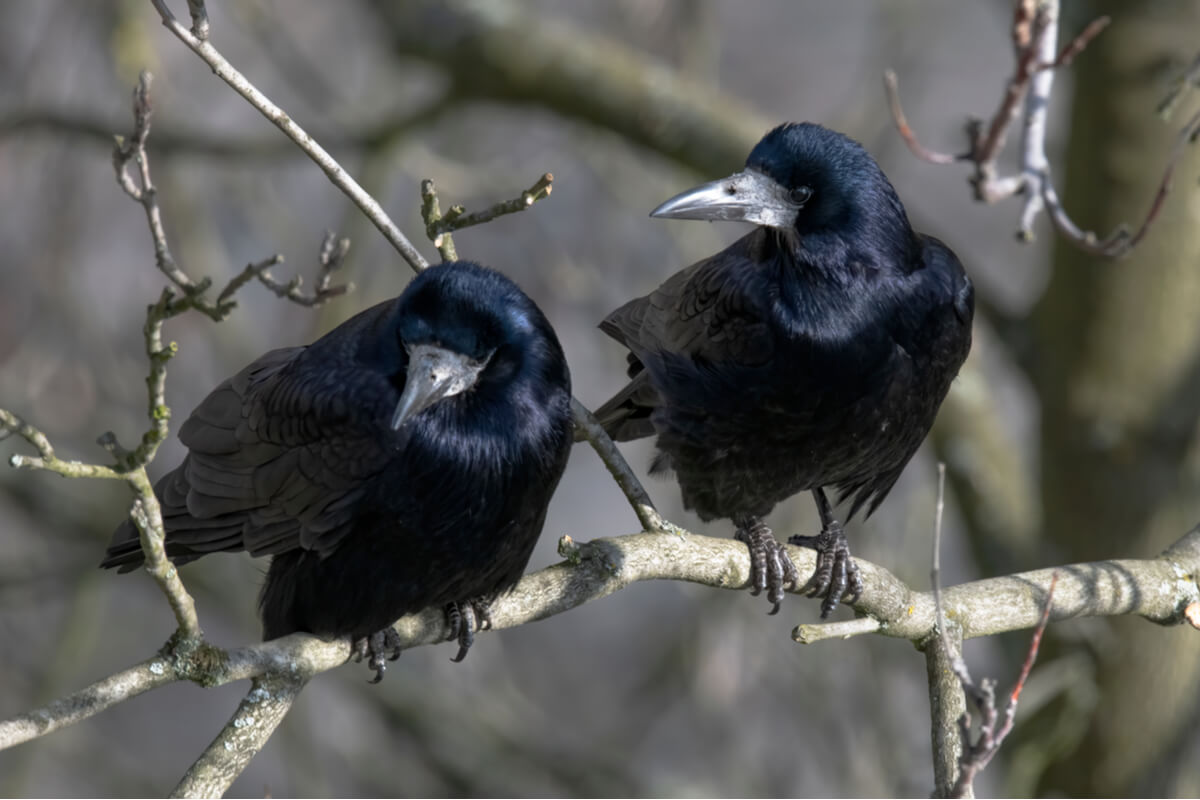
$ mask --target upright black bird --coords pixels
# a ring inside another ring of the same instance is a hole
[[[812,490],[822,522],[820,535],[789,540],[818,550],[817,569],[801,590],[824,598],[821,616],[828,616],[844,596],[851,603],[861,593],[861,579],[824,488],[838,489],[837,503],[850,499],[848,519],[865,505],[869,515],[885,497],[931,427],[941,403],[970,348],[974,290],[955,254],[936,238],[915,233],[890,182],[863,147],[846,136],[811,123],[789,123],[771,130],[750,152],[744,171],[678,195],[652,212],[653,217],[754,222],[759,227],[724,250],[675,274],[654,292],[617,308],[599,325],[603,331],[630,349],[630,383],[596,412],[614,439],[629,440],[656,434],[658,452],[650,471],[676,473],[685,505],[704,519],[732,518],[752,557],[754,595],[765,589],[776,613],[785,587],[800,582],[795,566],[761,519],[777,503],[802,490]]]
[[[572,439],[569,372],[557,337],[539,308],[508,278],[468,261],[432,266],[414,279],[400,296],[363,311],[309,346],[270,351],[216,388],[181,427],[179,437],[190,451],[180,466],[160,480],[155,490],[163,505],[167,553],[177,565],[220,550],[273,556],[259,600],[265,640],[304,630],[325,637],[349,636],[381,679],[386,657],[399,657],[398,638],[390,625],[404,613],[444,605],[464,657],[477,623],[486,626],[488,603],[519,580],[543,526],[549,501],[564,469]],[[144,561],[136,530],[128,521],[116,530],[102,566],[131,570]]]

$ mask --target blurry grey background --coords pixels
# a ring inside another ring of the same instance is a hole
[[[681,163],[588,117],[586,84],[573,100],[505,90],[505,78],[453,54],[466,19],[509,28],[514,63],[536,55],[539,38],[585,36],[634,71],[639,59],[677,70],[715,98],[731,96],[765,121],[815,120],[863,141],[893,181],[915,225],[955,248],[977,284],[983,310],[976,349],[936,434],[874,517],[849,531],[855,555],[887,566],[919,589],[927,586],[937,455],[952,463],[952,494],[942,559],[947,583],[1087,558],[1151,556],[1200,519],[1196,416],[1200,369],[1197,158],[1185,159],[1158,228],[1132,259],[1096,265],[1057,242],[1043,219],[1035,244],[1014,241],[1018,201],[991,208],[970,202],[966,167],[933,167],[910,156],[889,120],[879,74],[895,67],[909,119],[928,146],[960,152],[964,114],[991,115],[1011,72],[1010,3],[645,0],[459,4],[250,0],[211,3],[213,41],[232,62],[339,157],[429,257],[418,214],[418,181],[435,178],[443,200],[476,209],[515,195],[547,170],[555,175],[553,196],[526,212],[456,235],[459,253],[512,275],[550,316],[569,355],[577,397],[594,407],[620,384],[624,351],[594,328],[606,312],[744,233],[735,226],[649,220],[647,211],[674,193],[739,165]],[[449,664],[454,645],[409,650],[377,687],[355,666],[318,676],[230,795],[412,795],[928,795],[932,782],[924,660],[907,642],[869,637],[802,648],[789,639],[794,624],[817,619],[818,603],[793,597],[776,618],[748,594],[669,583],[638,586],[538,624],[481,637],[463,665]],[[321,172],[165,30],[143,0],[7,0],[0,9],[0,402],[44,429],[63,456],[103,461],[95,436],[110,428],[129,444],[146,428],[142,318],[162,287],[142,213],[112,180],[109,134],[130,131],[129,95],[140,68],[155,73],[151,160],[172,247],[185,269],[220,285],[247,263],[281,251],[288,260],[275,274],[312,276],[325,228],[354,240],[344,276],[359,288],[314,313],[249,285],[225,324],[190,314],[167,324],[181,351],[169,366],[167,399],[180,421],[215,384],[267,349],[310,341],[356,311],[402,290],[411,272]],[[1200,645],[1194,635],[1122,619],[1057,625],[1027,692],[1015,739],[977,785],[981,794],[1200,794],[1200,750],[1194,738]],[[147,576],[102,573],[94,567],[130,499],[124,486],[1,469],[0,474],[0,718],[26,710],[150,655],[173,630],[170,611]],[[1154,104],[1195,47],[1199,4],[1169,0],[1151,4],[1067,3],[1064,26],[1071,33],[1104,9],[1117,19],[1056,86],[1049,147],[1070,211],[1102,232],[1148,207],[1174,129],[1153,117]],[[10,795],[157,795],[169,790],[229,716],[246,687],[174,685],[0,756],[0,793]],[[593,452],[576,447],[530,569],[553,563],[562,533],[580,540],[635,532],[638,523]],[[182,569],[210,640],[227,647],[258,639],[255,598],[265,563],[220,555]],[[1029,636],[1025,632],[967,644],[973,671],[1011,683]],[[673,481],[646,484],[666,516],[697,532],[730,536],[728,521],[705,525],[681,509]],[[814,529],[809,498],[783,503],[769,521],[781,535]],[[183,455],[172,438],[150,470],[159,476]],[[642,475],[651,448],[645,441],[623,449]]]

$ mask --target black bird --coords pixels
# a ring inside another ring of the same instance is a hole
[[[686,192],[662,204],[650,216],[685,219],[749,221],[759,226],[726,249],[675,274],[652,293],[612,311],[599,327],[629,349],[631,382],[596,412],[605,429],[618,441],[657,435],[657,453],[650,472],[675,472],[685,505],[704,519],[731,518],[751,553],[754,595],[765,589],[776,613],[785,587],[800,582],[795,566],[761,519],[779,502],[802,490],[812,490],[823,526],[820,535],[789,540],[817,550],[817,569],[800,591],[823,597],[822,617],[828,616],[843,597],[853,603],[861,591],[861,579],[824,488],[837,489],[837,502],[850,501],[847,520],[865,506],[868,516],[881,503],[929,430],[952,381],[970,350],[974,290],[955,254],[936,238],[915,233],[891,184],[864,147],[844,135],[810,123],[788,123],[768,132],[749,154],[744,171]]]
[[[565,467],[572,438],[570,377],[560,344],[543,313],[510,279],[465,260],[433,266],[416,277],[400,296],[359,313],[311,345],[270,351],[214,389],[181,427],[179,437],[190,450],[180,466],[160,480],[155,490],[162,503],[168,556],[178,565],[220,550],[273,556],[259,601],[265,640],[302,630],[325,637],[349,636],[381,679],[386,657],[399,657],[398,637],[390,626],[399,616],[433,606],[444,606],[464,657],[477,626],[487,627],[489,602],[519,580],[541,531],[551,497]],[[131,570],[144,561],[135,527],[128,521],[116,530],[102,566]]]

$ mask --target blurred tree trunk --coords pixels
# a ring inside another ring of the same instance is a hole
[[[1035,377],[1042,402],[1042,486],[1047,544],[1061,551],[1046,554],[1047,561],[1152,556],[1200,520],[1200,455],[1196,436],[1200,397],[1200,190],[1200,147],[1192,146],[1176,172],[1174,189],[1147,240],[1127,259],[1111,262],[1093,259],[1059,238],[1053,275],[1033,318],[1041,347]],[[1153,197],[1181,118],[1165,124],[1154,113],[1171,77],[1190,61],[1200,43],[1200,2],[1173,0],[1144,3],[1098,0],[1078,10],[1077,23],[1108,13],[1114,22],[1087,50],[1072,69],[1076,82],[1066,163],[1065,205],[1079,224],[1105,235],[1122,221],[1139,224]],[[1194,796],[1196,768],[1187,766],[1185,745],[1193,728],[1200,682],[1200,636],[1188,629],[1160,630],[1138,619],[1105,620],[1085,646],[1092,650],[1068,682],[1077,691],[1091,665],[1096,689],[1083,704],[1059,703],[1034,729],[1043,735],[1065,715],[1076,714],[1073,753],[1055,753],[1040,783],[1026,787],[1038,795]]]

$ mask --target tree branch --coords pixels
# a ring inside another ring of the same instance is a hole
[[[523,4],[497,1],[482,5],[461,0],[414,0],[402,4],[377,1],[373,3],[397,52],[436,63],[447,71],[457,96],[540,106],[613,132],[699,170],[728,174],[741,166],[751,145],[773,124],[735,97],[714,91],[710,85],[688,79],[675,70],[646,57],[623,42],[559,23]]]
[[[343,663],[350,653],[347,641],[327,642],[300,634],[228,653],[202,643],[190,648],[169,647],[166,654],[32,714],[0,724],[0,749],[101,711],[123,698],[112,699],[112,691],[136,694],[171,681],[188,679],[209,686],[249,677],[260,678],[233,719],[176,790],[181,794],[220,791],[221,781],[231,781],[268,737],[310,675]],[[557,614],[641,580],[683,580],[732,589],[746,586],[750,564],[744,546],[726,539],[707,539],[676,529],[677,537],[642,534],[577,544],[566,538],[560,547],[568,561],[525,577],[493,610],[493,629],[501,629]],[[1200,573],[1200,533],[1193,531],[1159,559],[1072,565],[1052,609],[1045,603],[1048,620],[1095,614],[1135,613],[1162,623],[1180,622],[1200,604],[1195,575]],[[356,202],[416,271],[428,265],[377,204],[314,140],[237,72],[208,42],[209,28],[202,0],[188,0],[194,23],[190,31],[177,22],[162,0],[152,0],[166,27],[293,140]],[[955,586],[944,593],[949,614],[968,638],[1030,626],[1028,611],[1037,608],[1049,570]],[[855,609],[868,615],[863,621],[809,627],[817,630],[872,631],[922,642],[935,630],[935,605],[929,593],[916,593],[884,569],[859,561],[869,587]],[[605,459],[620,484],[622,467],[633,483],[621,485],[647,531],[667,528],[603,430],[587,436],[603,458],[605,442],[613,460]],[[406,648],[443,640],[447,634],[444,615],[436,609],[402,619],[395,624]],[[577,401],[573,406],[576,422],[586,433],[595,420]],[[235,280],[261,277],[275,260],[248,266]],[[813,566],[811,551],[792,548],[791,555],[802,570]],[[252,707],[266,700],[256,690],[265,689],[273,701],[259,718]],[[154,192],[145,173],[139,203]],[[188,289],[176,282],[185,291],[184,304],[208,287]],[[26,424],[13,416],[13,430],[25,436]],[[157,507],[139,507],[148,519],[157,515]],[[695,156],[695,148],[685,144],[679,152]],[[123,187],[128,176],[123,166],[117,173]],[[231,750],[238,750],[237,761],[222,757]],[[47,459],[33,436],[26,439]],[[169,258],[160,267],[171,277]],[[116,686],[115,690],[97,693],[100,686]],[[75,701],[69,712],[58,704]],[[739,143],[737,159],[745,154]]]
[[[499,202],[482,211],[468,214],[462,205],[452,206],[443,216],[441,212],[433,180],[426,179],[421,183],[422,216],[426,224],[426,234],[445,260],[457,259],[456,249],[449,235],[454,231],[486,223],[502,216],[526,210],[536,202],[549,196],[552,190],[553,174],[547,173],[515,199]]]
[[[267,741],[286,715],[307,682],[308,677],[272,672],[253,679],[251,688],[234,713],[230,721],[186,773],[169,796],[175,798],[205,798],[222,796]]]
[[[680,533],[682,529],[667,520],[658,513],[653,503],[615,444],[592,413],[576,399],[572,398],[572,413],[576,428],[591,445],[625,495],[645,531],[660,533]]]
[[[17,454],[10,455],[9,461],[10,467],[46,470],[64,477],[73,477],[116,479],[124,480],[127,476],[110,467],[73,461],[64,461],[57,457],[51,444],[45,434],[9,410],[0,408],[0,441],[15,433],[20,436],[38,451],[39,456],[34,457]]]
[[[150,90],[153,76],[143,71],[133,94],[134,129],[130,136],[116,138],[112,159],[117,184],[144,209],[154,248],[156,264],[176,288],[165,287],[156,303],[148,307],[144,331],[145,349],[150,366],[146,382],[150,425],[135,449],[125,449],[110,430],[99,437],[98,443],[113,456],[115,463],[109,466],[58,460],[46,435],[8,410],[0,409],[0,439],[17,432],[40,453],[36,458],[15,454],[9,458],[11,466],[44,469],[66,477],[123,479],[136,495],[129,513],[138,531],[147,569],[165,595],[179,627],[171,646],[186,650],[196,647],[203,638],[193,599],[184,586],[173,563],[166,556],[161,508],[145,469],[169,434],[170,410],[165,401],[166,366],[178,350],[174,342],[164,343],[161,330],[165,321],[193,308],[220,322],[236,306],[231,296],[253,277],[278,293],[305,305],[315,305],[347,290],[348,286],[330,286],[330,274],[340,266],[349,244],[329,233],[320,254],[322,269],[314,296],[301,295],[299,277],[283,286],[272,279],[267,268],[283,260],[280,255],[252,265],[230,281],[214,303],[205,298],[211,279],[194,280],[179,265],[171,253],[146,150],[153,111]],[[130,174],[131,163],[137,166],[137,178]]]
[[[223,162],[238,161],[261,162],[265,160],[304,156],[289,140],[282,140],[272,134],[269,138],[257,137],[232,138],[215,131],[210,133],[191,129],[165,126],[159,121],[153,138],[146,145],[148,152],[155,156],[178,155],[202,156]],[[454,94],[444,94],[415,108],[403,110],[379,120],[349,121],[337,131],[323,132],[314,138],[324,142],[328,148],[357,151],[376,148],[385,142],[404,136],[437,119],[459,104]],[[120,128],[122,124],[98,116],[63,110],[34,108],[9,110],[0,114],[0,138],[28,132],[45,132],[94,140],[109,148],[113,142],[112,131]]]
[[[1122,225],[1104,239],[1079,227],[1064,210],[1054,185],[1045,145],[1048,109],[1056,68],[1068,66],[1112,20],[1106,16],[1094,20],[1059,51],[1057,47],[1060,0],[1015,0],[1012,33],[1015,67],[997,110],[986,127],[980,119],[967,121],[968,151],[954,156],[923,147],[911,128],[900,104],[897,74],[890,69],[884,73],[884,87],[897,130],[915,156],[932,164],[971,163],[975,169],[970,179],[976,200],[991,203],[1022,193],[1025,198],[1016,235],[1023,241],[1032,241],[1034,220],[1042,213],[1047,214],[1057,231],[1080,249],[1097,256],[1115,258],[1126,254],[1141,241],[1160,212],[1170,188],[1174,171],[1187,145],[1200,136],[1200,112],[1183,127],[1167,160],[1160,186],[1143,221],[1134,233]],[[1005,145],[1010,127],[1019,117],[1023,100],[1025,117],[1019,175],[999,177],[996,162]],[[1163,106],[1168,108],[1191,79],[1191,70]]]
[[[988,765],[1013,729],[1019,699],[1037,656],[1042,636],[1048,623],[1057,581],[1055,572],[1046,593],[1045,607],[1036,627],[1019,676],[1010,693],[1001,715],[995,704],[995,679],[985,678],[977,685],[971,678],[960,650],[956,651],[952,661],[953,670],[966,695],[970,697],[981,717],[979,734],[975,742],[970,742],[971,718],[969,711],[964,711],[958,719],[958,726],[961,750],[958,762],[958,775],[950,796],[957,798],[974,798],[973,782],[978,773]]]
[[[128,137],[116,137],[112,158],[118,184],[134,200],[143,206],[154,244],[156,265],[169,279],[186,294],[197,293],[205,283],[197,284],[178,268],[167,244],[166,235],[157,201],[157,193],[151,177],[149,162],[145,149],[145,144],[150,131],[150,122],[153,110],[150,100],[151,73],[142,71],[133,93],[134,132]],[[140,187],[130,175],[128,167],[131,161],[135,161],[140,172]]]
[[[419,271],[429,266],[427,261],[393,222],[376,200],[362,188],[332,156],[285,112],[268,98],[227,61],[224,57],[208,40],[208,26],[203,0],[188,0],[188,6],[193,16],[194,24],[191,30],[181,24],[167,6],[165,0],[151,0],[165,27],[208,64],[217,75],[298,145],[365,214],[414,270]],[[203,36],[197,35],[196,30],[203,31]]]
[[[278,127],[328,175],[331,181],[345,192],[395,247],[415,271],[423,270],[429,265],[378,204],[324,149],[242,75],[206,40],[202,40],[178,22],[162,0],[151,0],[167,28],[213,68],[214,72]],[[548,173],[517,199],[496,205],[481,214],[449,220],[440,214],[435,200],[426,199],[426,195],[437,196],[432,182],[422,186],[423,198],[422,208],[432,239],[448,235],[449,231],[485,222],[502,214],[524,210],[541,198],[549,195],[553,177]],[[587,438],[615,476],[619,473],[625,477],[618,481],[646,530],[658,531],[671,530],[672,526],[659,517],[627,465],[609,440],[607,447],[594,433]],[[588,422],[579,414],[586,408],[574,400],[573,413],[577,426],[586,431]],[[189,0],[189,6],[203,10],[203,0]],[[441,254],[455,253],[451,248]]]
[[[1053,622],[1085,616],[1137,615],[1160,624],[1181,624],[1186,607],[1200,602],[1200,529],[1196,527],[1158,558],[1082,563],[966,583],[943,590],[947,617],[962,627],[964,639],[1035,627],[1044,612],[1046,589],[1054,572],[1060,576],[1049,618]],[[561,545],[568,560],[528,575],[493,604],[491,630],[502,630],[555,616],[644,580],[673,580],[738,591],[749,586],[750,562],[746,547],[731,539],[700,536],[681,530],[674,536],[646,533]],[[306,678],[345,663],[351,654],[348,640],[325,641],[306,634],[293,635],[227,652],[205,644],[187,653],[169,653],[97,684],[51,705],[0,724],[0,750],[91,716],[119,701],[118,690],[130,697],[171,681],[189,680],[208,687],[278,672]],[[913,590],[885,568],[857,559],[866,587],[854,609],[874,619],[879,634],[922,643],[937,630],[933,593]],[[442,609],[431,609],[399,619],[394,625],[404,649],[444,642],[450,632]],[[814,551],[789,545],[788,552],[801,572],[815,568]],[[37,719],[44,730],[30,724]]]
[[[539,200],[549,197],[552,191],[553,175],[545,172],[529,189],[524,191],[517,198],[497,203],[482,211],[466,214],[464,206],[454,205],[445,215],[429,224],[429,235],[436,245],[439,237],[448,236],[451,232],[486,223],[502,216],[526,210]]]
[[[60,729],[83,721],[119,703],[178,680],[162,659],[155,657],[98,681],[82,690],[54,701],[43,707],[0,722],[0,750],[55,732]]]
[[[945,798],[952,797],[959,772],[959,761],[963,748],[962,734],[958,722],[966,712],[965,694],[954,669],[954,661],[961,650],[961,631],[956,625],[942,630],[942,635],[932,636],[925,642],[924,650],[930,704],[934,778],[934,797]]]
[[[113,467],[62,460],[56,457],[51,443],[43,433],[8,410],[0,408],[0,440],[16,432],[39,451],[38,458],[13,454],[8,461],[12,467],[48,470],[64,477],[83,478],[121,479],[136,493],[130,514],[138,530],[146,560],[146,569],[153,576],[174,612],[178,626],[179,645],[189,645],[199,640],[202,635],[192,598],[183,585],[174,566],[166,557],[160,508],[143,463],[128,470],[119,464]],[[110,448],[116,449],[115,439]]]

